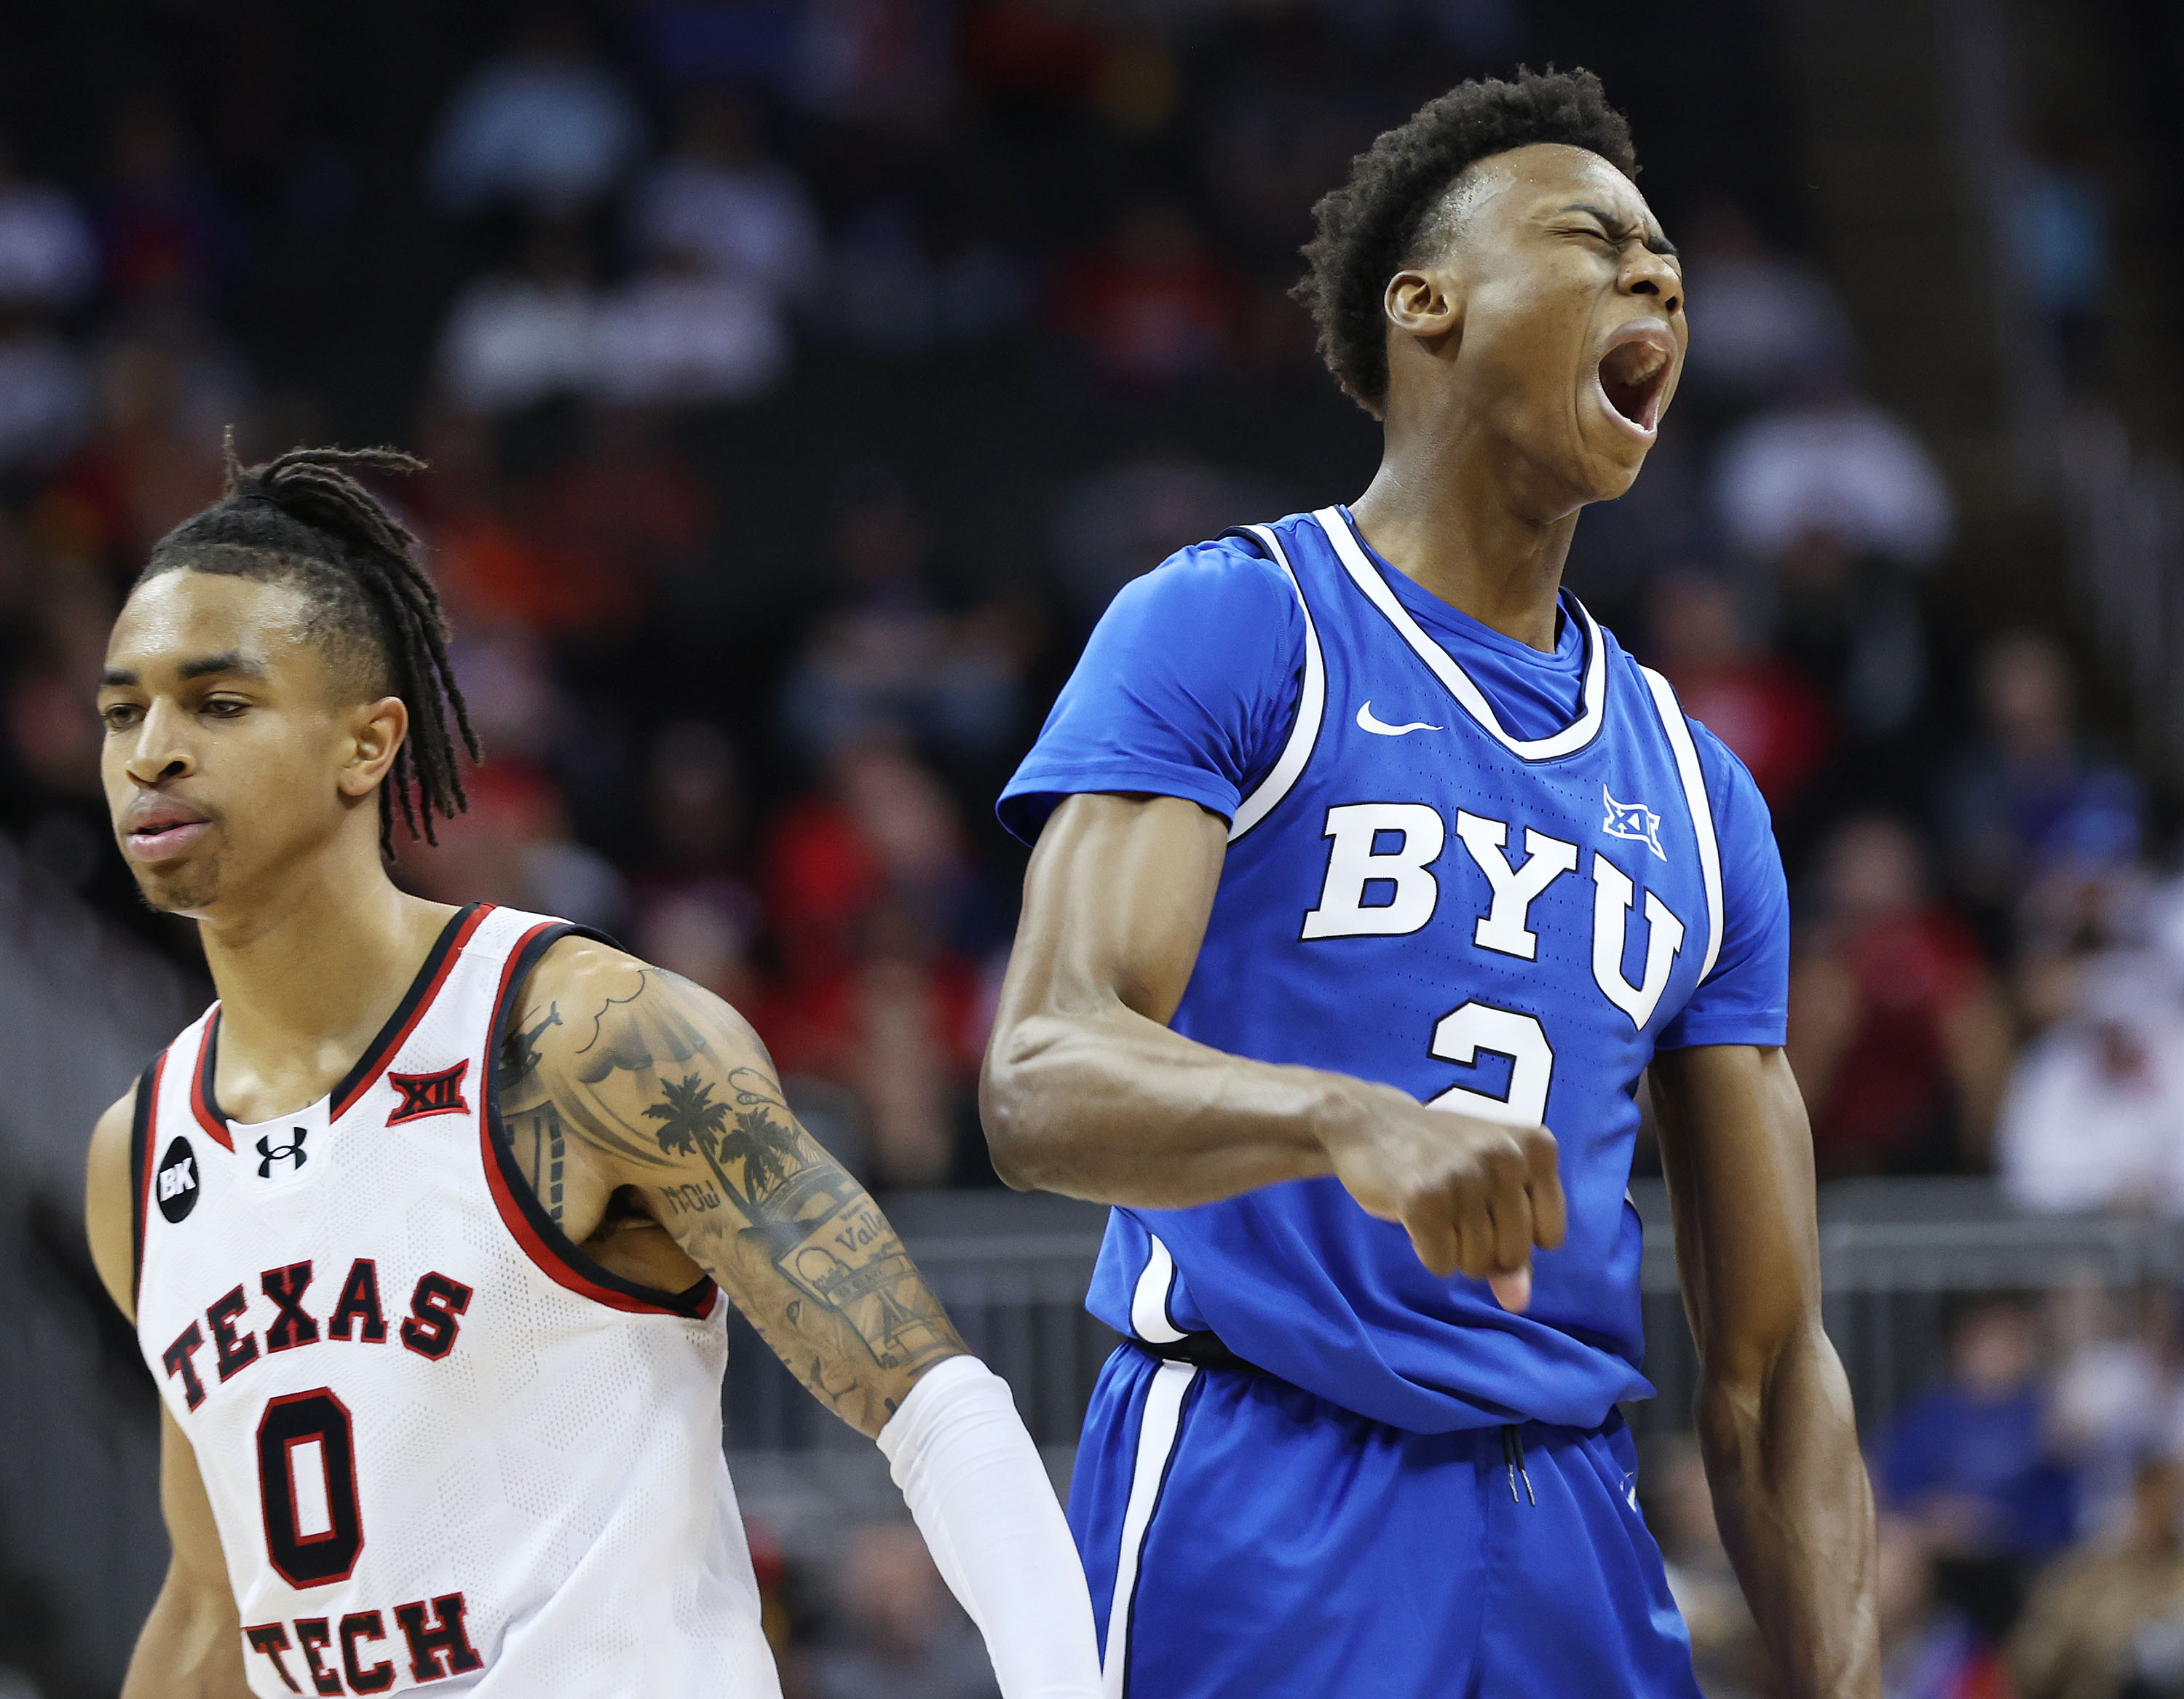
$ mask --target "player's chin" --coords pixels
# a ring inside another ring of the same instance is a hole
[[[159,866],[132,866],[141,898],[147,906],[158,912],[187,917],[197,917],[209,910],[217,900],[221,883],[219,867],[209,860],[204,864]]]
[[[1626,493],[1637,477],[1658,438],[1656,431],[1637,432],[1624,419],[1596,408],[1590,417],[1580,415],[1578,433],[1580,449],[1591,469],[1591,477],[1599,488],[1598,499],[1612,499]]]
[[[1596,493],[1592,499],[1596,501],[1614,500],[1627,493],[1635,483],[1644,462],[1645,455],[1642,450],[1627,460],[1611,458],[1600,460],[1594,481]]]
[[[1619,443],[1601,443],[1591,433],[1582,433],[1567,456],[1568,482],[1575,489],[1580,506],[1617,499],[1631,489],[1645,460],[1643,448],[1634,454]]]

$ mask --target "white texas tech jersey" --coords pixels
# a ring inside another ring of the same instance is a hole
[[[207,1485],[241,1615],[248,1681],[259,1696],[434,1691],[510,1699],[774,1699],[778,1684],[760,1626],[757,1590],[722,1449],[720,1395],[727,1355],[724,1298],[710,1280],[681,1295],[655,1291],[614,1276],[572,1245],[536,1202],[497,1122],[497,1042],[515,988],[567,924],[488,905],[454,916],[376,1042],[326,1100],[260,1126],[229,1122],[214,1099],[219,1005],[181,1035],[139,1083],[134,1147],[139,1342]]]

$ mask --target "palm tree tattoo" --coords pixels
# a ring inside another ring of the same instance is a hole
[[[748,1317],[816,1394],[869,1430],[892,1409],[899,1379],[965,1347],[889,1224],[862,1186],[795,1121],[769,1070],[734,1061],[762,1050],[731,1011],[695,987],[655,967],[644,966],[582,1017],[566,1022],[557,1005],[529,1011],[509,1033],[504,1055],[504,1124],[528,1131],[533,1188],[549,1190],[558,1178],[564,1134],[621,1166],[659,1172],[645,1186],[681,1247],[731,1289]],[[875,1368],[885,1373],[885,1392],[871,1378]]]

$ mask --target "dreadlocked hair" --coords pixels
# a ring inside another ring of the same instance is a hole
[[[452,819],[468,806],[450,714],[463,750],[476,762],[482,756],[447,652],[449,628],[415,537],[354,475],[359,472],[412,472],[425,463],[393,448],[298,448],[248,468],[237,459],[231,429],[226,445],[226,483],[221,499],[177,526],[156,544],[137,582],[179,569],[296,584],[309,603],[304,631],[363,699],[396,695],[410,710],[410,731],[380,791],[381,846],[390,859],[394,852],[393,822],[398,811],[410,837],[437,845],[434,818]]]
[[[1469,166],[1487,157],[1536,143],[1560,143],[1592,151],[1634,179],[1638,170],[1627,120],[1610,107],[1599,78],[1587,70],[1558,72],[1551,68],[1544,75],[1521,69],[1514,81],[1472,80],[1427,103],[1404,124],[1382,133],[1367,151],[1353,158],[1349,181],[1322,198],[1314,208],[1317,232],[1302,250],[1308,270],[1290,292],[1314,317],[1320,355],[1345,392],[1377,418],[1384,412],[1389,377],[1384,298],[1390,278],[1421,257],[1418,248],[1449,189]]]

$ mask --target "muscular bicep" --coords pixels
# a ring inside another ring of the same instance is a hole
[[[764,1049],[746,1022],[719,999],[681,978],[595,944],[576,944],[538,969],[548,983],[530,994],[534,1004],[549,997],[564,1018],[530,1034],[512,1117],[536,1123],[548,1111],[582,1158],[631,1193],[689,1258],[716,1280],[770,1345],[821,1399],[861,1430],[875,1434],[926,1368],[965,1348],[889,1224],[867,1193],[799,1123],[786,1105]]]
[[[1038,1012],[1084,1014],[1114,999],[1136,1014],[1165,1024],[1182,999],[1204,937],[1225,855],[1226,826],[1220,817],[1195,803],[1174,797],[1084,794],[1069,798],[1048,822],[1030,862],[1017,937],[1002,996],[996,1033]]]
[[[1651,1067],[1651,1081],[1675,1221],[1677,1256],[1688,1315],[1709,1376],[1736,1379],[1762,1374],[1773,1353],[1819,1312],[1819,1278],[1811,1139],[1804,1106],[1785,1055],[1779,1048],[1719,1044],[1658,1051]]]

